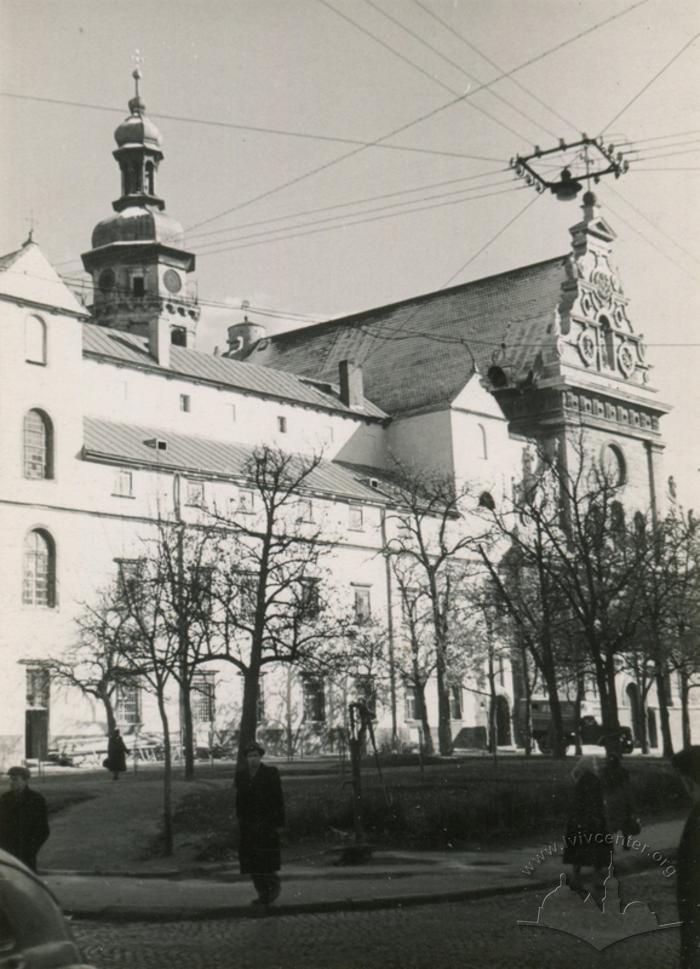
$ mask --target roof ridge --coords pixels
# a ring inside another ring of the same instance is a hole
[[[405,306],[419,304],[443,295],[448,296],[460,291],[465,291],[472,287],[498,279],[505,276],[517,274],[547,265],[562,262],[569,257],[569,252],[522,266],[516,267],[463,283],[385,304],[368,309],[289,330],[266,337],[273,343],[286,337],[306,334],[326,326],[329,330],[335,325],[343,325]]]

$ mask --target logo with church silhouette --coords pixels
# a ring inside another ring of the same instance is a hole
[[[599,905],[589,892],[584,898],[568,884],[566,875],[561,873],[559,885],[545,896],[539,908],[536,921],[518,920],[518,925],[555,931],[579,938],[599,951],[632,937],[678,927],[680,922],[660,924],[656,914],[647,902],[633,900],[624,905],[620,890],[620,885],[611,862],[603,887],[602,899]]]

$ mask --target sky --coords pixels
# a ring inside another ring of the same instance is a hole
[[[196,253],[201,314],[198,348],[226,347],[226,326],[242,319],[241,302],[270,332],[386,304],[568,252],[570,227],[580,219],[579,201],[560,202],[550,192],[539,196],[509,171],[508,159],[588,133],[616,145],[630,162],[630,171],[618,180],[608,177],[596,188],[603,215],[618,235],[614,250],[634,329],[644,334],[658,398],[674,407],[662,425],[668,445],[664,470],[676,478],[683,504],[700,507],[700,334],[697,320],[700,307],[700,108],[697,100],[700,6],[693,0],[296,0],[121,0],[0,0],[0,174],[0,254],[17,249],[30,232],[59,271],[77,283],[94,224],[109,215],[120,188],[112,135],[133,93],[132,70],[139,63],[147,112],[162,131],[164,154],[157,185],[170,213],[184,225],[188,247]]]

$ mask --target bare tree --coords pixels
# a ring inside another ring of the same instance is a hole
[[[108,591],[99,593],[94,605],[84,604],[76,620],[78,640],[67,649],[61,658],[51,662],[49,666],[52,678],[58,682],[79,689],[84,695],[98,700],[104,706],[108,736],[116,729],[115,700],[119,687],[134,681],[133,674],[124,665],[121,655],[121,647],[125,633],[126,617],[122,611],[113,608],[113,591],[111,587]],[[126,580],[120,575],[119,582]]]
[[[393,490],[395,509],[392,515],[396,523],[395,535],[386,541],[385,554],[392,560],[400,562],[410,588],[417,590],[425,599],[431,624],[438,698],[438,742],[440,753],[446,756],[452,752],[449,692],[449,653],[456,634],[455,621],[459,614],[458,599],[462,592],[459,561],[466,558],[478,539],[468,527],[464,516],[476,503],[470,486],[456,486],[451,477],[397,464]]]
[[[329,546],[321,542],[320,527],[309,518],[313,480],[321,461],[320,456],[304,457],[266,446],[257,447],[244,465],[239,503],[233,508],[217,508],[212,516],[219,533],[216,555],[217,567],[212,577],[212,632],[205,656],[206,660],[221,660],[236,666],[243,678],[243,696],[238,756],[255,737],[257,703],[261,671],[267,664],[303,664],[336,629],[324,588],[322,558],[330,553]]]

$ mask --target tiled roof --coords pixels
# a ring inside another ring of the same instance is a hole
[[[506,343],[508,361],[520,375],[526,376],[543,344],[556,338],[552,330],[561,296],[561,285],[567,278],[567,257],[560,257],[376,309],[272,336],[260,349],[254,348],[246,359],[316,379],[332,379],[342,359],[352,359],[363,368],[365,392],[387,413],[394,414],[452,401],[468,382],[476,363],[482,373],[487,373],[500,342]]]
[[[366,399],[362,410],[354,410],[344,405],[332,388],[321,390],[292,373],[207,354],[176,346],[170,347],[170,365],[165,372],[147,352],[147,338],[93,324],[83,324],[83,353],[116,360],[124,363],[229,387],[233,389],[291,401],[302,404],[380,420],[386,418],[386,413]]]
[[[118,462],[130,465],[138,465],[226,478],[243,478],[247,462],[253,454],[254,448],[238,444],[173,433],[162,429],[84,418],[83,457],[88,460]],[[365,502],[386,503],[385,495],[368,484],[368,469],[322,460],[306,481],[305,487],[309,492]],[[144,443],[158,439],[166,442],[167,448],[163,451]]]

